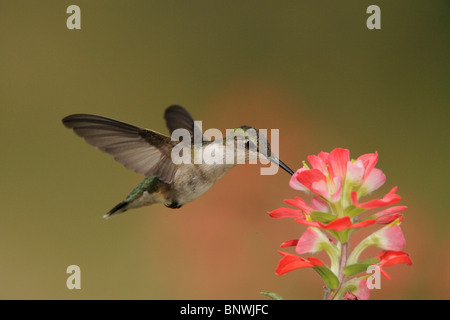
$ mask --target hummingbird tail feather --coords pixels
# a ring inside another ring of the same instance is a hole
[[[164,185],[158,178],[154,177],[146,177],[124,200],[111,209],[108,213],[103,216],[106,219],[110,218],[113,215],[121,213],[127,211],[128,209],[139,208],[139,207],[151,205],[151,204],[163,202],[164,198],[159,191],[160,186]]]
[[[103,216],[103,218],[107,219],[111,217],[111,215],[121,213],[127,211],[127,205],[130,203],[126,201],[123,201],[121,202],[111,209],[108,213]]]

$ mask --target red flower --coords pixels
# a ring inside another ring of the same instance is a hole
[[[412,265],[412,261],[409,256],[406,252],[398,251],[392,251],[384,250],[379,254],[378,253],[377,258],[381,261],[377,264],[381,267],[384,266],[390,266],[398,264],[403,264]]]
[[[283,200],[289,205],[295,208],[280,208],[268,213],[273,218],[293,218],[297,223],[309,226],[300,238],[283,242],[280,247],[294,247],[297,255],[279,251],[283,255],[276,269],[276,274],[281,275],[296,269],[305,268],[313,268],[325,282],[327,299],[369,299],[369,290],[367,283],[367,276],[348,278],[364,271],[374,261],[380,261],[373,265],[389,280],[389,275],[381,268],[401,263],[411,265],[412,261],[407,253],[401,251],[406,242],[399,225],[404,219],[401,212],[408,208],[404,206],[392,206],[402,199],[396,192],[398,187],[393,188],[382,198],[359,203],[360,199],[382,186],[386,180],[385,174],[375,166],[378,160],[378,153],[365,154],[354,160],[350,160],[350,153],[348,149],[337,148],[329,153],[323,152],[307,157],[311,168],[306,164],[292,175],[289,184],[293,189],[313,193],[314,196],[309,205],[301,198]],[[354,247],[350,247],[349,240],[353,229],[359,229],[376,223],[386,225],[370,234]],[[359,257],[364,250],[373,245],[384,250],[375,258],[359,261]],[[313,257],[302,258],[298,255],[315,253],[325,251],[331,261],[327,267],[322,261]],[[383,208],[367,215],[361,217],[364,211],[378,208]],[[322,230],[329,230],[328,235]]]
[[[400,251],[388,251],[384,250],[376,257],[381,260],[380,261],[380,262],[374,266],[379,269],[380,273],[383,274],[384,277],[389,280],[391,279],[389,275],[381,268],[384,266],[390,266],[398,264],[403,264],[412,265],[412,261],[407,253]]]
[[[269,213],[270,217],[277,219],[284,218],[304,218],[304,215],[302,211],[300,210],[293,209],[289,208],[280,208],[267,213]]]
[[[293,206],[299,209],[299,210],[288,208],[281,208],[268,212],[271,217],[276,219],[285,218],[305,218],[305,213],[309,214],[313,209],[307,205],[305,201],[300,198],[299,199],[297,196],[295,200],[291,199],[285,199],[284,201],[288,204]]]
[[[285,199],[284,202],[299,209],[305,213],[308,214],[314,209],[307,205],[307,204],[304,200],[298,197],[297,196],[295,200],[291,199]]]
[[[283,248],[287,247],[296,246],[297,246],[297,245],[299,241],[298,239],[293,239],[295,240],[288,240],[284,242],[279,246]]]
[[[349,150],[347,149],[336,148],[331,153],[321,152],[318,156],[312,155],[308,157],[308,159],[312,167],[312,169],[301,168],[293,175],[290,181],[290,186],[297,190],[307,191],[309,190],[318,195],[321,196],[330,201],[335,202],[340,199],[342,184],[346,176],[347,170],[347,165],[350,161]]]
[[[296,252],[299,254],[308,253],[306,252],[314,253],[325,249],[324,246],[331,245],[329,240],[327,236],[319,230],[315,228],[307,228],[307,230],[305,231],[297,242],[296,247]]]
[[[277,251],[284,256],[280,261],[276,269],[277,275],[282,275],[296,269],[302,268],[306,268],[323,266],[325,264],[320,260],[313,257],[307,257],[308,260],[302,258],[296,255],[291,254],[280,251]]]
[[[356,279],[348,281],[354,285],[351,287],[355,288],[351,291],[347,291],[343,298],[345,300],[368,300],[370,296],[369,290],[367,284],[367,279],[365,278],[359,278],[361,279]]]
[[[298,169],[292,177],[289,184],[294,189],[304,191],[311,191],[329,201],[336,202],[341,197],[342,186],[345,182],[350,183],[355,186],[360,196],[366,195],[377,189],[384,184],[386,178],[383,172],[379,169],[375,168],[378,158],[377,151],[373,154],[367,154],[360,156],[356,161],[350,161],[350,154],[348,149],[337,148],[329,153],[321,152],[317,155],[312,155],[307,158],[313,169],[305,168]]]
[[[385,250],[399,251],[403,248],[406,242],[400,227],[396,223],[395,225],[387,226],[381,229],[376,231],[366,238],[373,242],[373,244]]]
[[[355,162],[361,162],[364,168],[364,172],[363,176],[361,180],[361,185],[360,190],[364,195],[368,194],[382,186],[385,183],[386,177],[383,172],[379,169],[375,168],[375,164],[377,163],[378,159],[378,153],[376,152],[373,154],[365,154],[359,157]]]
[[[302,171],[296,177],[299,182],[306,187],[312,192],[318,195],[323,197],[328,200],[333,202],[337,201],[340,197],[342,186],[342,178],[338,176],[332,178],[332,180],[328,179],[320,170],[316,169],[311,169]]]
[[[345,217],[335,219],[327,224],[317,221],[309,221],[302,219],[296,219],[295,222],[313,227],[316,227],[328,230],[332,230],[338,232],[347,229],[351,229],[360,228],[376,223],[376,219],[369,219],[356,223],[352,223],[351,219],[347,216],[343,216]]]
[[[356,207],[364,209],[370,209],[387,206],[394,204],[400,201],[401,197],[395,193],[398,187],[394,187],[392,190],[381,199],[377,199],[373,200],[363,203],[360,204],[358,203],[357,194],[355,191],[352,191],[351,196],[353,205]]]
[[[339,177],[343,180],[345,179],[347,167],[347,164],[350,160],[350,154],[348,149],[336,148],[329,153],[321,152],[318,156],[312,155],[307,158],[313,168],[321,171],[325,173],[326,171],[330,176],[332,180],[335,177]]]
[[[400,222],[404,220],[404,219],[403,215],[398,213],[405,210],[409,207],[403,206],[396,206],[380,211],[372,216],[376,219],[377,223],[384,224],[388,224],[396,220],[398,218]]]

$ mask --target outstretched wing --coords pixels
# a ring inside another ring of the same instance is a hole
[[[119,121],[100,116],[87,114],[74,114],[66,117],[62,120],[63,124],[68,128],[73,129],[76,134],[85,139],[87,143],[113,156],[115,160],[121,163],[127,168],[131,169],[138,173],[148,176],[155,176],[167,183],[171,183],[178,167],[171,161],[171,149],[179,142],[173,141],[169,137],[153,131],[135,126]]]
[[[185,129],[189,131],[191,138],[190,144],[193,145],[195,140],[201,143],[203,138],[201,130],[195,123],[191,115],[182,107],[177,105],[174,105],[167,108],[164,114],[164,116],[166,123],[171,135],[175,129]]]

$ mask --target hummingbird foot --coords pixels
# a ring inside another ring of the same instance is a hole
[[[178,204],[179,203],[175,201],[169,204],[165,204],[166,207],[173,209],[177,209],[182,207],[182,205]]]

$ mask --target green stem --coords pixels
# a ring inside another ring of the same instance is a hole
[[[340,253],[338,247],[335,246],[331,244],[328,246],[324,246],[324,249],[328,255],[330,259],[331,263],[330,270],[336,275],[338,275],[340,262],[339,261]]]
[[[343,283],[345,278],[344,269],[347,263],[348,255],[348,246],[349,246],[348,242],[344,242],[341,246],[341,253],[339,263],[339,271],[338,273],[339,285],[336,289],[331,291],[326,298],[328,300],[332,300],[337,297],[336,296],[336,295],[339,291]]]
[[[346,242],[342,244],[340,262],[339,271],[339,275],[338,277],[341,284],[345,276],[344,273],[344,269],[346,265],[348,257],[348,242]]]
[[[373,243],[371,243],[371,236],[368,236],[357,245],[353,250],[348,259],[348,263],[349,265],[356,264],[358,261],[359,257],[364,250]]]
[[[336,218],[340,218],[344,216],[344,212],[341,204],[339,203],[341,202],[338,202],[334,203],[330,203],[330,205],[332,212],[338,217]]]

